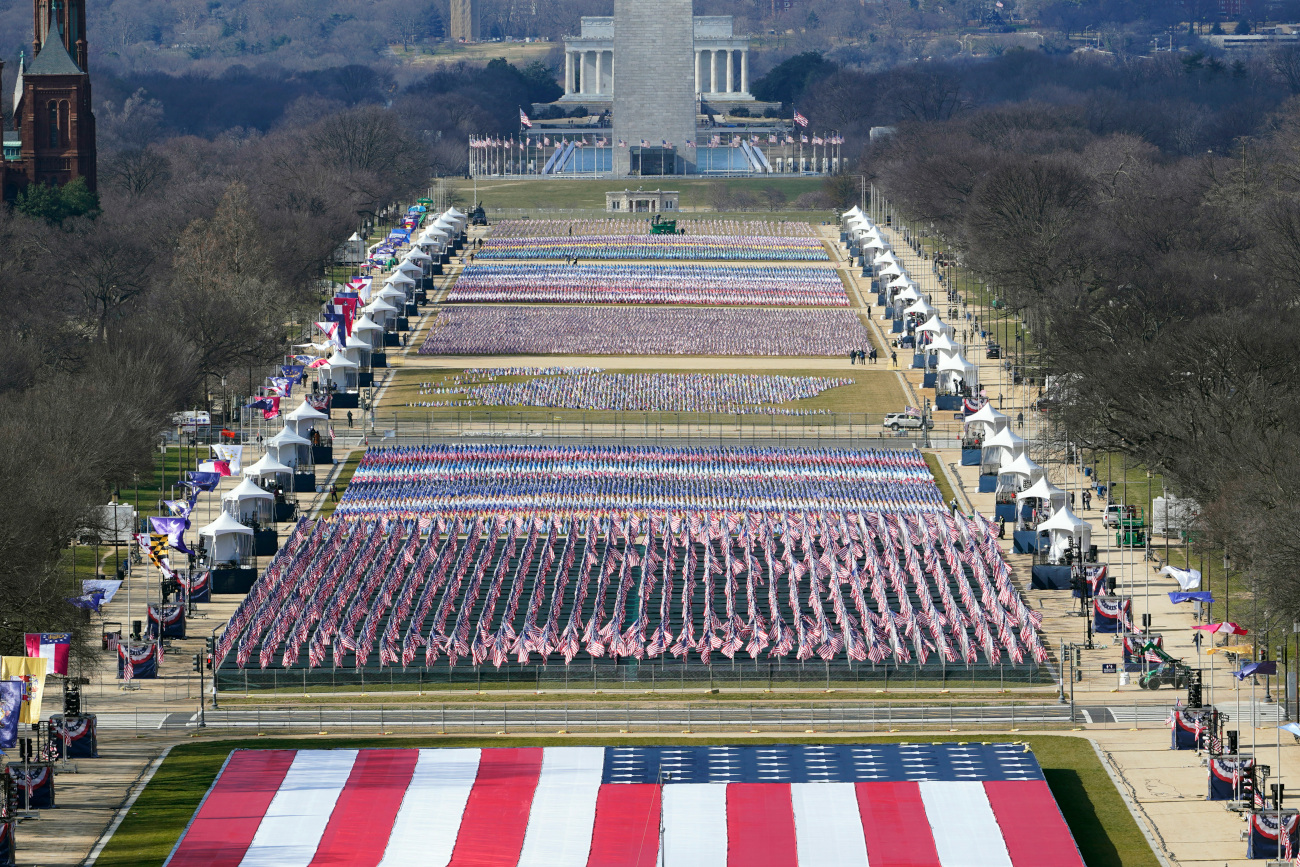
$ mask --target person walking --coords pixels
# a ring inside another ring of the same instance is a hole
[[[353,428],[353,413],[349,410],[347,414],[347,420],[349,429]]]
[[[850,360],[851,365],[856,364],[856,350],[851,350],[849,354]]]
[[[891,364],[896,370],[898,366],[898,361],[897,352],[891,350]]]
[[[1023,428],[1024,416],[1023,410],[1017,414],[1017,423],[1018,427]]]
[[[330,490],[330,498],[332,502],[338,502],[338,490],[337,483],[332,483]]]

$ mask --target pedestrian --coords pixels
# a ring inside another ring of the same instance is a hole
[[[891,351],[891,362],[894,368],[897,368],[898,362],[897,354],[895,351]]]
[[[338,490],[337,483],[332,483],[330,490],[330,498],[332,502],[338,502]]]
[[[1071,511],[1073,511],[1075,507],[1075,494],[1072,490],[1069,494],[1069,503]]]
[[[1091,510],[1091,491],[1086,489],[1082,493],[1082,502],[1084,510]]]
[[[353,428],[353,413],[349,410],[347,414],[347,420],[349,429]]]
[[[856,364],[856,350],[851,350],[849,354],[850,356],[850,361],[851,365]]]
[[[999,522],[998,533],[998,539],[1005,539],[1006,522],[1005,518],[1001,518]]]
[[[1023,428],[1024,415],[1023,411],[1017,414],[1017,423],[1018,427]]]
[[[999,410],[1003,409],[1003,396],[1000,392],[998,396]]]

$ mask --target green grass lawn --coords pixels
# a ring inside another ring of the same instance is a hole
[[[539,424],[557,420],[564,422],[606,423],[616,420],[618,413],[516,406],[504,407],[444,407],[410,408],[408,402],[459,399],[455,394],[419,395],[420,383],[431,383],[436,387],[453,387],[452,378],[464,369],[449,370],[413,368],[395,370],[393,379],[378,407],[381,418],[395,412],[404,417],[467,418],[507,417],[524,411]],[[897,377],[885,367],[878,365],[874,368],[849,365],[846,358],[840,371],[796,369],[764,372],[793,376],[812,376],[851,379],[853,384],[831,388],[814,397],[780,404],[781,408],[819,410],[842,415],[869,415],[877,424],[881,415],[901,409],[907,401]],[[715,423],[736,422],[735,415],[696,413],[650,413],[634,412],[620,414],[640,424],[647,416],[651,424],[676,422],[678,418],[689,423]],[[776,423],[786,422],[816,424],[826,417],[824,416],[778,417]],[[766,426],[772,418],[759,413],[739,417],[742,423]],[[680,371],[608,368],[610,373],[685,373]],[[510,383],[524,381],[533,377],[500,377],[493,382]],[[707,372],[708,359],[700,359],[701,372]],[[592,357],[592,367],[601,367],[600,359]]]
[[[623,737],[570,739],[497,737],[491,738],[434,737],[403,739],[350,738],[324,740],[267,738],[186,743],[175,747],[144,790],[96,862],[100,867],[147,867],[163,863],[231,751],[238,748],[283,749],[316,747],[355,748],[584,745],[704,745],[736,743],[736,738],[659,738]],[[1158,862],[1087,740],[1060,736],[1034,736],[1020,739],[1033,750],[1088,867],[1155,867]],[[864,742],[879,743],[915,742],[917,735],[874,738],[806,738],[794,737],[742,739],[744,744]],[[959,738],[924,735],[924,739],[951,742]]]
[[[924,452],[923,457],[934,478],[945,503],[951,503],[955,497],[955,493],[950,484],[942,466],[942,462],[937,454],[929,452]]]
[[[818,190],[822,185],[822,178],[730,178],[724,180],[646,177],[637,179],[570,179],[506,178],[456,182],[455,190],[464,201],[469,202],[476,196],[486,209],[524,209],[528,210],[575,209],[604,212],[606,192],[628,188],[632,185],[645,189],[659,188],[680,191],[679,207],[681,211],[702,213],[684,213],[684,218],[730,218],[750,220],[782,219],[817,223],[829,218],[831,212],[794,210],[787,207],[776,211],[757,209],[740,213],[714,213],[711,204],[713,191],[717,185],[724,185],[729,192],[749,191],[755,193],[767,188],[779,189],[791,202],[801,194]]]
[[[346,459],[341,467],[336,482],[340,498],[345,490],[357,468],[364,453],[361,449],[355,451]],[[326,496],[321,506],[319,517],[328,517],[332,515],[336,507],[337,503],[331,500],[329,496]]]

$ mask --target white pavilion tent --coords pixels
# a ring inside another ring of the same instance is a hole
[[[327,361],[325,365],[317,369],[321,372],[322,382],[332,383],[340,390],[357,389],[359,365],[349,359],[338,350]]]
[[[1036,526],[1040,534],[1046,531],[1049,535],[1050,543],[1048,558],[1053,562],[1060,562],[1073,542],[1080,552],[1087,552],[1090,546],[1091,532],[1091,525],[1077,516],[1066,506],[1055,511],[1051,517]]]
[[[223,511],[213,522],[199,530],[198,534],[201,539],[210,539],[207,548],[209,565],[240,564],[251,558],[253,549],[253,530],[239,522],[229,514]]]
[[[286,425],[282,430],[265,442],[268,452],[273,450],[276,458],[280,463],[291,468],[295,468],[303,464],[310,463],[310,441],[304,437],[297,434],[290,426]]]
[[[268,524],[272,522],[274,507],[274,495],[246,477],[240,484],[222,496],[223,509],[240,523]]]
[[[1018,515],[1024,502],[1031,499],[1041,501],[1040,511],[1044,506],[1049,515],[1066,508],[1068,497],[1067,492],[1057,487],[1047,480],[1046,476],[1042,476],[1028,488],[1016,494],[1016,506]]]
[[[253,464],[245,467],[242,472],[245,477],[258,478],[264,478],[280,476],[288,476],[292,474],[292,468],[281,463],[268,451],[263,457]]]
[[[327,423],[329,419],[328,415],[313,407],[305,399],[296,409],[284,416],[285,427],[291,427],[298,436],[306,438],[308,430],[313,427],[321,427],[317,423],[323,421]]]

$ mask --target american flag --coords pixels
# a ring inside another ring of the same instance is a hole
[[[533,124],[526,113],[525,113],[521,107],[519,111],[520,117],[520,125],[526,128],[531,128]]]
[[[793,119],[794,123],[806,128],[809,124],[808,119],[801,114],[798,110],[794,111]]]

